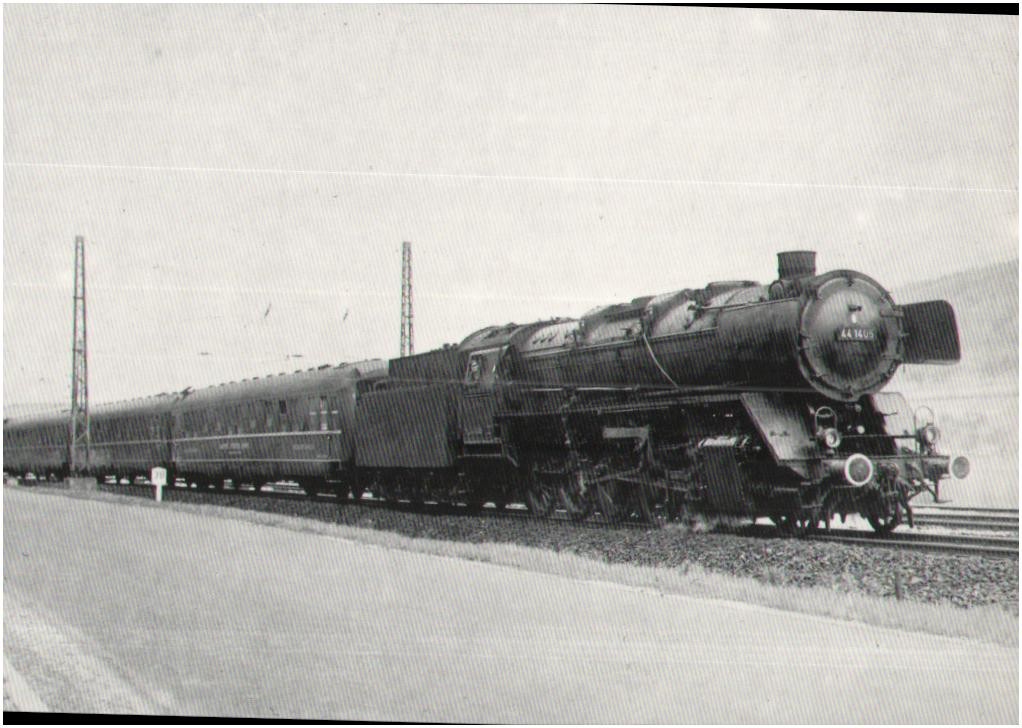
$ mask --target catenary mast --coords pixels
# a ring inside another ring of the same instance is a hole
[[[87,469],[89,461],[90,437],[89,427],[87,358],[85,264],[84,237],[75,236],[75,273],[73,315],[74,316],[72,350],[71,403],[69,429],[69,467],[72,474],[79,474]]]
[[[411,243],[406,241],[402,247],[402,287],[401,312],[400,356],[405,357],[414,354],[412,298],[411,249]]]

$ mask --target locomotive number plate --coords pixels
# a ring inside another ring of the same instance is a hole
[[[874,329],[859,327],[843,327],[837,332],[837,341],[875,341],[877,337],[877,333]]]

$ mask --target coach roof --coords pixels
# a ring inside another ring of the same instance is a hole
[[[225,401],[284,398],[291,395],[314,392],[326,386],[346,384],[363,377],[378,378],[387,374],[387,361],[374,359],[351,363],[328,365],[289,374],[272,375],[206,387],[198,390],[185,390],[181,404],[184,409]]]
[[[173,405],[181,399],[181,393],[163,393],[146,397],[117,401],[96,405],[90,408],[90,418],[101,420],[108,417],[119,417],[158,414],[168,411]]]

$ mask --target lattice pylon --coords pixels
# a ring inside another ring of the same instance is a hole
[[[403,242],[402,251],[402,282],[400,357],[408,356],[414,353],[412,294],[411,247],[411,242]]]
[[[84,237],[75,236],[75,276],[74,287],[71,394],[71,404],[69,428],[69,468],[71,473],[79,474],[87,471],[89,465],[90,447],[88,396],[86,315],[85,260]]]

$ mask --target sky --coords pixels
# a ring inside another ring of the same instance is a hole
[[[853,267],[892,287],[1018,256],[1018,17],[1007,16],[689,7],[477,5],[187,6],[5,5],[3,9],[3,410],[43,403],[69,404],[75,234],[86,238],[90,402],[97,403],[332,363],[398,355],[402,241],[412,241],[416,351],[456,342],[485,325],[580,315],[592,307],[725,279],[774,280],[778,250],[816,249],[819,271]]]

